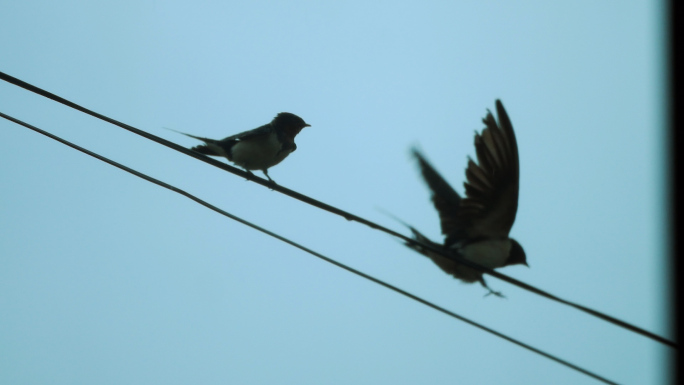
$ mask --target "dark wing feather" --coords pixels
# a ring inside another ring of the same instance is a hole
[[[235,142],[243,140],[250,139],[257,137],[266,135],[272,132],[273,128],[272,124],[270,123],[260,127],[233,135],[220,140],[220,143],[224,143]]]
[[[448,236],[457,236],[460,234],[464,234],[462,226],[459,222],[458,214],[461,202],[461,198],[458,194],[431,165],[422,155],[418,150],[414,148],[411,153],[417,160],[419,164],[423,178],[432,192],[432,200],[440,218],[442,233]]]
[[[464,184],[466,193],[466,197],[462,200],[459,212],[459,222],[468,224],[468,236],[473,237],[485,236],[490,237],[507,237],[515,220],[518,203],[519,181],[519,161],[517,143],[511,122],[501,102],[497,99],[496,104],[498,123],[489,110],[487,116],[483,120],[486,126],[481,134],[475,134],[475,145],[477,157],[477,164],[470,158],[466,171],[467,180]]]

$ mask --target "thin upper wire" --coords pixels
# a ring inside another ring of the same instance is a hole
[[[296,199],[324,210],[341,216],[350,221],[355,221],[384,232],[411,244],[418,245],[431,251],[462,264],[554,301],[567,305],[603,320],[671,347],[678,349],[678,344],[661,336],[606,314],[566,300],[518,280],[475,263],[453,255],[448,254],[430,245],[424,244],[404,235],[365,219],[271,182],[244,171],[198,153],[174,143],[93,111],[0,71],[0,79],[35,93],[122,128],[209,164],[279,192]]]
[[[396,292],[434,309],[526,349],[607,384],[618,384],[594,373],[522,342],[455,313],[374,277],[336,261],[286,238],[238,217],[227,212],[183,190],[121,164],[77,145],[32,125],[0,112],[0,116],[15,123],[25,127],[102,161],[152,183],[170,190],[186,197],[218,213],[288,244],[315,256],[327,262]]]

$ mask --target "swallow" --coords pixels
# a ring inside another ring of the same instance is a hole
[[[278,164],[297,149],[294,139],[304,127],[311,127],[303,119],[293,113],[281,112],[269,123],[260,127],[227,137],[221,140],[216,140],[192,135],[178,131],[182,134],[202,141],[206,144],[194,146],[191,150],[207,155],[224,157],[235,164],[243,168],[253,175],[250,170],[261,170],[271,183],[276,183],[268,174],[268,169]]]
[[[479,135],[476,131],[474,141],[477,158],[477,164],[469,156],[466,170],[465,197],[461,197],[415,147],[412,152],[419,166],[422,176],[432,193],[432,201],[439,215],[442,233],[446,237],[443,244],[433,242],[414,228],[409,226],[415,240],[443,252],[447,255],[453,255],[492,269],[519,264],[528,266],[525,253],[521,245],[509,235],[517,214],[519,190],[519,160],[517,143],[511,122],[500,100],[496,100],[498,122],[489,110],[483,120],[485,127]],[[489,293],[502,297],[501,293],[493,291],[486,283],[481,271],[468,267],[424,247],[406,242],[407,246],[428,257],[446,273],[467,283],[479,282]]]

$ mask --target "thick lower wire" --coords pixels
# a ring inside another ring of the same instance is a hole
[[[550,354],[468,319],[390,284],[336,261],[286,238],[231,214],[185,191],[102,156],[34,126],[0,112],[0,116],[15,123],[25,127],[102,161],[152,183],[182,195],[218,213],[306,252],[334,265],[405,296],[443,313],[531,351],[602,382],[609,384],[617,384],[596,374]]]
[[[0,79],[35,93],[122,128],[209,164],[262,185],[296,199],[324,210],[341,216],[348,220],[358,222],[401,239],[406,242],[419,246],[469,267],[490,275],[504,281],[554,301],[567,305],[598,318],[674,348],[678,348],[676,343],[658,335],[616,318],[581,305],[568,301],[525,283],[468,260],[447,254],[442,250],[440,250],[370,221],[347,212],[271,182],[224,163],[195,152],[169,141],[88,109],[70,101],[4,73],[0,71]]]

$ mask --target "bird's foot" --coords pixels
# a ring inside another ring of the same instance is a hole
[[[485,279],[484,281],[484,277],[480,277],[480,281],[481,285],[489,292],[483,296],[486,297],[490,295],[494,295],[501,298],[505,298],[505,296],[500,292],[495,291],[493,290],[487,285]]]
[[[487,287],[488,293],[483,296],[486,297],[490,295],[494,295],[501,298],[507,298],[500,292],[494,291],[488,288]]]

